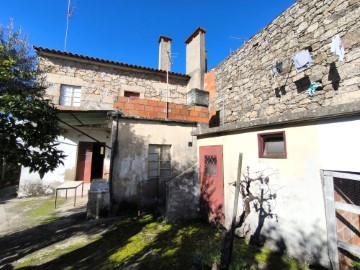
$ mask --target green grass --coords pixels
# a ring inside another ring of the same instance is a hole
[[[55,220],[58,218],[56,213],[54,210],[54,197],[38,197],[36,198],[20,199],[17,203],[12,206],[12,211],[22,215],[22,220],[28,224],[33,225],[40,222],[50,222]],[[66,198],[58,198],[57,205],[60,206],[66,202]]]
[[[59,247],[49,248],[46,249],[36,253],[37,254],[32,254],[21,259],[16,265],[15,269],[20,269],[25,267],[38,266],[44,263],[49,262],[58,258],[62,255],[65,254],[72,252],[94,241],[99,240],[97,239],[92,239],[91,241],[81,240],[80,241]]]
[[[118,220],[109,231],[101,235],[76,242],[69,240],[71,244],[64,246],[54,245],[46,249],[27,256],[16,265],[17,270],[27,266],[37,265],[46,269],[122,269],[128,267],[132,269],[166,269],[177,270],[190,269],[195,258],[200,258],[204,269],[220,261],[220,247],[222,232],[217,228],[201,221],[191,221],[173,224],[166,222],[163,218],[150,215],[140,217],[129,217]],[[233,259],[230,269],[288,269],[292,270],[309,268],[292,259],[272,253],[269,249],[249,247],[245,240],[235,239],[234,246]],[[38,209],[34,216],[38,216],[42,213],[47,213],[47,207]]]

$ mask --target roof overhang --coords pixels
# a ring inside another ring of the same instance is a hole
[[[59,126],[62,128],[67,128],[70,126],[79,128],[80,127],[91,127],[104,128],[108,128],[108,124],[109,120],[108,114],[109,110],[60,110],[57,115],[59,122]]]

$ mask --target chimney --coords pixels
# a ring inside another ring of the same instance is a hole
[[[194,88],[199,89],[204,89],[204,75],[206,71],[206,62],[205,39],[205,35],[206,31],[203,28],[199,27],[189,36],[185,42],[186,44],[186,72],[191,78],[188,85],[188,91]]]
[[[171,67],[170,59],[171,55],[171,43],[172,39],[168,37],[162,36],[160,36],[159,39],[159,65],[158,69],[161,70],[166,70],[170,71]]]

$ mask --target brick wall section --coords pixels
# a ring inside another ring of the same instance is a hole
[[[250,39],[215,68],[216,92],[216,104],[217,110],[222,110],[222,99],[225,98],[225,123],[250,121],[304,111],[313,111],[315,115],[318,108],[332,106],[349,103],[360,99],[360,2],[356,0],[302,0],[296,2],[273,21]],[[311,46],[311,52],[313,63],[310,67],[300,72],[296,71],[290,58],[298,52]],[[345,48],[345,56],[344,61],[340,61],[336,55],[330,51],[332,39],[338,33]],[[323,88],[316,91],[313,97],[307,95],[307,90],[311,82],[322,81]],[[283,71],[273,78],[269,70],[279,62],[283,62]]]
[[[166,102],[144,99],[133,99],[125,97],[117,97],[113,107],[120,110],[127,116],[138,117],[151,119],[155,119],[166,120]],[[189,107],[185,105],[181,104],[169,103],[168,108],[168,120],[185,121],[203,123],[208,123],[209,119],[209,112],[208,108],[199,106],[195,106]]]
[[[209,93],[209,108],[210,118],[216,114],[216,110],[215,99],[216,95],[215,78],[215,70],[213,69],[204,75],[204,90],[208,91]]]

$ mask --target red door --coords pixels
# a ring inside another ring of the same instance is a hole
[[[216,146],[204,146],[200,147],[200,209],[203,216],[212,222],[218,223],[222,223],[224,219],[224,214],[223,210],[224,198],[223,173],[223,148],[220,144]]]
[[[82,180],[85,182],[89,183],[91,180],[91,170],[93,151],[93,143],[91,142],[79,142],[78,151],[77,169],[76,176],[76,180]]]
[[[87,183],[91,182],[94,179],[99,178],[103,178],[103,167],[105,151],[105,143],[85,142],[79,142],[78,151],[77,167],[76,176],[76,180],[82,180]]]

